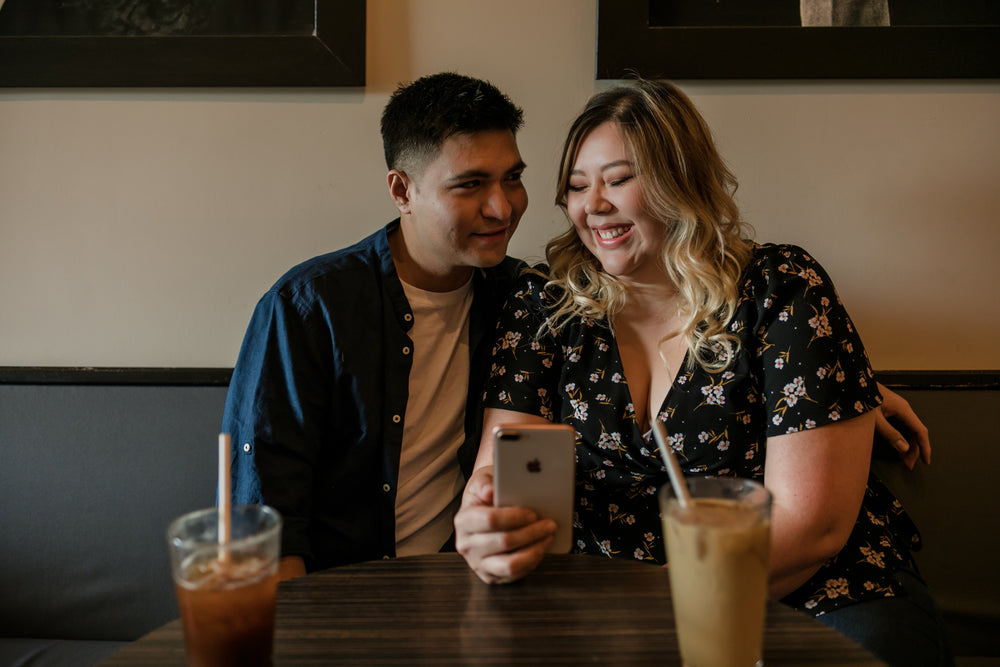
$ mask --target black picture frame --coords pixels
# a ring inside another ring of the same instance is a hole
[[[634,73],[648,78],[691,79],[883,79],[1000,78],[1000,25],[856,27],[659,27],[650,25],[650,4],[658,0],[599,0],[596,79],[623,79]]]
[[[0,35],[0,87],[156,87],[303,86],[360,87],[365,85],[365,0],[311,0],[313,4],[313,25],[301,31],[283,31],[273,34],[134,36],[103,35],[81,36],[43,35]]]

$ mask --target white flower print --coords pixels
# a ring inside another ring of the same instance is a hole
[[[839,412],[839,411],[834,410],[829,413],[828,418],[832,421],[839,421],[841,416]]]
[[[573,353],[569,355],[568,360],[569,361],[574,363],[579,361],[580,360],[580,356],[578,352],[573,352]]]
[[[723,440],[718,443],[717,448],[720,451],[726,451],[728,450],[730,446],[730,442],[727,440]]]
[[[620,373],[616,372],[617,373],[614,373],[611,379],[613,383],[620,383],[623,381],[623,377]]]
[[[539,351],[541,348],[541,344],[537,341],[532,341],[530,345],[530,349],[533,351]]]
[[[595,383],[599,381],[600,377],[598,373],[597,372],[593,372],[589,377],[589,379],[591,383]]]
[[[604,344],[603,342],[598,345],[598,349],[602,352],[606,352],[609,350],[609,346],[605,343]]]
[[[586,401],[575,399],[571,399],[570,404],[574,409],[574,417],[582,421],[587,421],[588,405]]]
[[[775,425],[779,425],[782,423],[783,419],[781,415],[775,414],[772,418],[772,423]]]
[[[576,388],[576,384],[574,383],[569,383],[564,387],[564,391],[568,394],[573,392]]]
[[[783,322],[787,322],[789,318],[789,314],[787,310],[783,310],[779,315],[778,319]]]
[[[633,553],[633,555],[634,559],[638,560],[642,560],[644,559],[644,555],[641,549],[637,547]]]
[[[820,379],[824,379],[827,375],[828,371],[826,367],[825,366],[821,366],[816,372],[817,377]]]
[[[785,363],[783,358],[780,357],[775,359],[774,366],[776,369],[780,369],[784,368]]]
[[[811,429],[816,428],[816,423],[815,421],[811,419],[807,419],[805,422],[805,428],[807,429]]]
[[[706,385],[701,388],[702,394],[706,396],[705,403],[712,405],[724,405],[725,403],[724,389],[722,385]]]
[[[522,383],[525,379],[523,374],[519,373],[518,373],[514,375],[514,381],[518,383]]]
[[[620,432],[613,432],[611,433],[605,432],[601,434],[597,444],[598,447],[606,450],[613,449],[617,449],[621,446],[622,438]]]

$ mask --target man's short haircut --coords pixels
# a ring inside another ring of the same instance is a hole
[[[472,133],[493,130],[510,130],[515,136],[523,123],[523,111],[490,82],[448,72],[423,77],[407,85],[400,85],[392,95],[383,112],[381,120],[381,131],[387,168],[420,172],[426,163],[436,158],[444,141],[453,134]]]

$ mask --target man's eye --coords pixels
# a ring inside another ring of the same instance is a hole
[[[458,184],[458,187],[464,189],[474,189],[480,185],[480,180],[468,180],[470,181],[465,181]]]
[[[517,172],[513,173],[508,176],[508,180],[513,181],[521,181],[522,179],[522,172]]]

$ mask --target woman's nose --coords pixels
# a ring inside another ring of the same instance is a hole
[[[584,210],[587,215],[596,215],[608,212],[611,207],[610,202],[605,198],[602,187],[591,187],[588,192],[584,204]]]

